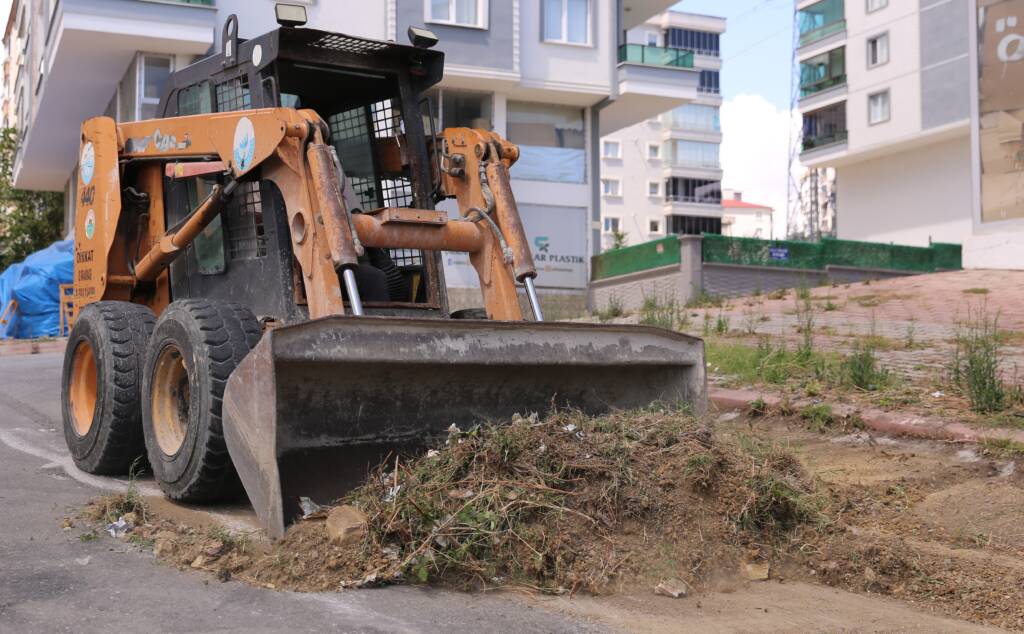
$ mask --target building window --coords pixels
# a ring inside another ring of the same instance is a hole
[[[844,17],[844,0],[823,0],[799,10],[797,19],[798,23],[799,41],[800,47],[823,39],[833,34],[845,30],[846,24]]]
[[[586,159],[585,154],[585,123],[583,110],[578,107],[510,101],[507,107],[507,135],[509,140],[520,146],[520,158],[512,167],[511,173],[514,178],[555,182],[578,183],[585,182]]]
[[[717,234],[722,234],[722,219],[715,217],[693,216],[668,216],[668,231],[673,234],[690,235],[700,235],[704,233]]]
[[[711,169],[718,169],[720,165],[720,147],[718,143],[690,141],[675,139],[667,142],[667,160],[671,166]]]
[[[476,93],[445,89],[430,93],[427,98],[430,104],[430,111],[433,116],[433,128],[438,133],[445,128],[464,127],[493,130],[493,93]],[[431,130],[431,122],[424,112],[424,124],[425,130]]]
[[[721,181],[679,177],[672,177],[665,180],[665,197],[670,202],[716,205],[721,205]]]
[[[652,32],[648,32],[646,39],[648,46],[657,47],[659,44],[659,37],[657,33]]]
[[[173,70],[173,58],[162,56],[144,55],[139,66],[140,74],[139,81],[139,120],[147,120],[157,118],[159,115],[157,111],[164,89]]]
[[[866,0],[866,8],[867,14],[884,8],[888,6],[888,0]]]
[[[660,233],[660,220],[649,220],[649,233]]]
[[[666,31],[666,47],[691,50],[700,55],[718,57],[720,53],[720,34],[689,29],[671,28]]]
[[[621,197],[621,182],[617,179],[601,179],[602,193],[604,196]]]
[[[604,217],[604,231],[607,233],[614,233],[620,231],[620,219],[616,217]]]
[[[706,132],[721,132],[719,108],[715,106],[698,104],[686,104],[664,114],[664,123],[670,127],[675,129]]]
[[[702,93],[715,94],[720,94],[720,85],[719,81],[720,77],[719,71],[700,70],[698,91]]]
[[[604,158],[617,159],[621,157],[621,147],[619,142],[606,140],[607,141],[603,141],[603,146],[602,155]]]
[[[565,43],[586,45],[590,43],[590,0],[543,0],[543,39],[548,42]]]
[[[484,0],[425,0],[427,20],[436,23],[459,26],[481,28],[487,28],[487,8],[488,2]]]
[[[830,88],[841,85],[846,83],[845,64],[845,47],[840,47],[802,61],[800,65],[800,96],[805,97]]]
[[[817,110],[805,113],[803,117],[803,138],[802,149],[805,151],[835,143],[847,141],[846,102],[840,103]]]
[[[888,33],[867,39],[867,52],[868,58],[867,63],[868,69],[885,64],[889,61],[889,38]]]
[[[888,90],[869,95],[868,100],[868,121],[870,125],[874,125],[888,121],[890,118],[890,92]]]
[[[656,197],[660,196],[660,183],[657,181],[648,181],[648,195],[652,197]]]
[[[648,144],[647,158],[652,160],[659,159],[661,154],[660,149],[660,144]]]

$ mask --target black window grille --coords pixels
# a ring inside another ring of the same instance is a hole
[[[215,90],[216,104],[218,112],[226,112],[252,109],[252,103],[248,77],[244,75],[216,85]]]
[[[261,185],[259,181],[242,182],[224,211],[227,231],[228,253],[230,259],[235,260],[260,258],[266,256],[267,250],[262,204]]]
[[[310,46],[335,51],[358,54],[371,54],[386,49],[389,45],[382,42],[335,34],[326,34],[319,39],[311,43]]]
[[[720,53],[720,34],[688,29],[671,28],[667,30],[666,42],[668,47],[692,50],[698,54],[702,55],[718,57]]]
[[[704,233],[715,234],[722,234],[722,218],[697,216],[668,216],[668,229],[670,234],[693,235],[700,235]]]

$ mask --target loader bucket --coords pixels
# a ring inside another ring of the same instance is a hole
[[[575,407],[592,414],[647,405],[653,401],[688,402],[697,413],[704,409],[706,396],[703,342],[696,338],[656,328],[636,326],[361,317],[330,317],[270,330],[231,375],[225,392],[223,424],[229,453],[262,524],[271,538],[282,538],[286,526],[298,516],[300,495],[321,503],[331,502],[359,484],[371,469],[393,451],[420,447],[445,433],[452,423],[463,429],[478,422],[508,420],[514,413],[547,412],[553,407]]]

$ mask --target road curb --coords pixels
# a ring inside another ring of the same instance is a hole
[[[981,429],[958,422],[896,413],[871,408],[861,409],[846,404],[830,404],[834,414],[841,416],[858,416],[867,428],[887,434],[934,440],[973,443],[997,440],[1006,440],[1024,444],[1024,431],[997,429]],[[770,406],[777,406],[783,401],[779,396],[755,390],[710,388],[708,394],[710,401],[721,410],[737,410],[748,409],[753,402],[760,400]],[[791,401],[792,406],[799,408],[816,403],[808,399]]]
[[[67,338],[61,338],[57,339],[35,340],[10,340],[0,341],[0,357],[40,354],[45,353],[63,353],[67,342]]]

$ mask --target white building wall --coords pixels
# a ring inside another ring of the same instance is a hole
[[[926,247],[930,240],[935,242],[964,243],[972,233],[969,138],[962,137],[908,151],[837,167],[837,237],[841,239],[874,241]]]
[[[919,17],[916,1],[891,1],[886,8],[867,14],[865,1],[847,0],[846,5],[847,34],[846,47],[848,151],[852,153],[919,132],[921,128],[921,111]],[[868,124],[868,96],[883,90],[890,90],[890,120],[873,125]],[[868,69],[867,40],[887,32],[889,39],[889,62]]]

